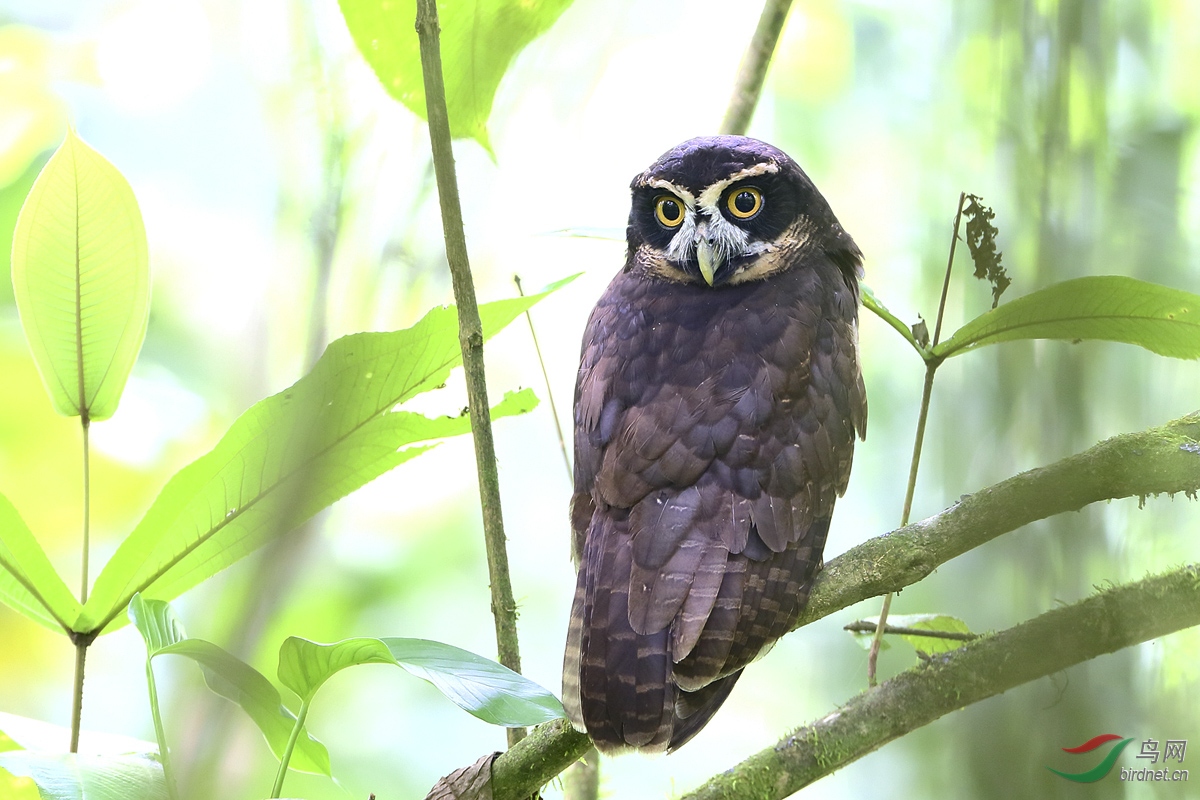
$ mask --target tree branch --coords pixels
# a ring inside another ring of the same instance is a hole
[[[793,0],[767,0],[750,44],[740,64],[732,97],[720,128],[722,134],[745,135],[757,104],[770,62],[791,5]]]
[[[1160,427],[1110,438],[1081,453],[1010,478],[967,497],[942,513],[865,542],[829,562],[819,575],[797,628],[868,598],[901,589],[921,579],[944,562],[1024,524],[1101,500],[1182,492],[1193,498],[1200,489],[1200,415],[1200,411]],[[937,656],[926,666],[900,676],[852,703],[867,703],[877,695],[889,698],[916,675],[925,675],[919,691],[932,695],[947,687],[950,698],[966,684],[976,693],[999,680],[1019,682],[1062,669],[1051,664],[1045,671],[1022,678],[1020,658],[994,656],[1008,645],[1026,647],[1030,635],[1046,636],[1046,624],[1060,625],[1063,612],[1078,613],[1067,619],[1070,625],[1099,625],[1095,640],[1068,647],[1080,637],[1069,628],[1063,632],[1062,652],[1045,653],[1045,658],[1075,657],[1075,663],[1200,621],[1187,611],[1200,601],[1200,577],[1191,569],[1114,590],[1070,607],[1057,610],[1006,632],[970,643],[970,654],[985,646],[996,665],[975,657]],[[561,719],[537,727],[528,738],[495,760],[492,775],[493,800],[518,800],[532,793],[584,754],[590,746],[589,739]],[[904,732],[876,731],[877,741],[867,748],[862,738],[855,758]],[[819,733],[838,723],[837,712],[814,725]],[[862,719],[884,712],[877,706],[867,706]],[[1163,628],[1157,615],[1181,622]],[[1106,628],[1097,621],[1100,612],[1110,613]],[[819,755],[828,762],[831,753],[822,746]],[[1038,646],[1050,652],[1060,648],[1046,646],[1043,638]],[[1190,581],[1190,598],[1179,588]],[[944,674],[959,684],[939,682]],[[955,699],[953,708],[964,706],[968,701]],[[996,677],[996,668],[1013,669]],[[994,651],[994,642],[1009,643]],[[1163,595],[1174,598],[1163,607]]]
[[[452,148],[441,61],[436,0],[418,0],[416,27],[419,39],[431,144],[446,247],[459,323],[459,336],[466,379],[470,417],[476,457],[491,594],[500,663],[516,672],[521,671],[516,624],[516,606],[512,592],[501,509],[499,485],[483,361],[483,335],[467,252]],[[524,728],[508,728],[508,738],[510,747],[524,736]]]
[[[1075,664],[1200,623],[1200,567],[1192,565],[1169,573],[1105,591],[1078,603],[1053,610],[1017,626],[934,658],[858,695],[836,711],[794,733],[685,795],[683,800],[773,800],[786,797],[889,742],[948,713]]]
[[[816,579],[808,604],[795,627],[799,628],[864,599],[899,590],[918,581],[949,560],[1023,525],[1102,500],[1179,493],[1195,496],[1200,486],[1200,411],[1158,427],[1110,438],[1085,451],[1041,468],[1033,469],[967,496],[939,514],[861,544],[829,562]]]

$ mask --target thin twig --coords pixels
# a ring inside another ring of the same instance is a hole
[[[546,388],[546,395],[550,408],[567,475],[568,482],[573,481],[573,471],[563,429],[557,409],[550,381],[530,311],[527,309],[524,314],[528,324],[535,350]],[[524,297],[520,276],[514,273],[513,279],[520,296]]]
[[[926,358],[926,369],[918,422],[900,525],[905,526],[909,521],[922,449],[935,374],[943,359],[936,357]],[[965,192],[961,192],[959,197],[948,258],[930,351],[938,344],[942,328],[956,246],[958,240]],[[888,592],[883,601],[875,634],[868,656],[868,685],[873,688],[877,683],[877,662],[893,595]]]
[[[768,68],[791,4],[793,0],[767,0],[750,44],[740,64],[731,100],[719,130],[724,134],[745,135],[757,104]]]
[[[492,601],[500,663],[516,672],[521,670],[516,623],[517,612],[511,586],[501,510],[498,474],[486,387],[482,329],[467,252],[454,162],[441,61],[436,0],[418,0],[416,28],[418,34],[430,137],[446,247],[446,255],[451,274],[459,324],[459,335],[467,386],[469,410],[475,447]],[[508,740],[510,747],[524,737],[524,728],[508,728]]]
[[[903,626],[885,625],[884,634],[907,636],[916,636],[949,640],[954,641],[972,641],[979,638],[979,634],[965,632],[929,630]],[[861,620],[843,626],[843,630],[855,633],[874,633],[877,629],[877,624],[865,620]]]

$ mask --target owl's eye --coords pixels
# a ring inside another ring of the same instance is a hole
[[[655,202],[655,214],[657,219],[664,227],[672,229],[678,227],[684,219],[684,208],[682,202],[672,195],[660,195]]]
[[[750,219],[759,213],[763,206],[763,198],[761,192],[755,187],[744,187],[729,193],[727,200],[727,207],[729,211],[735,218],[743,220]]]

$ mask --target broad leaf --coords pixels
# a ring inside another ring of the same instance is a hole
[[[499,664],[454,646],[422,639],[392,638],[379,639],[363,638],[351,639],[333,644],[319,644],[291,636],[280,649],[279,680],[308,702],[327,679],[345,667],[368,663],[390,663],[430,682],[455,704],[477,717],[492,724],[513,727],[533,725],[566,715],[560,702],[547,690]]]
[[[33,780],[27,777],[18,777],[0,767],[0,798],[7,800],[42,800],[36,784]]]
[[[167,602],[144,598],[139,594],[135,594],[130,603],[128,610],[129,618],[142,636],[147,650],[148,658],[152,658],[166,648],[187,638],[181,622]]]
[[[279,656],[278,676],[281,683],[300,697],[302,701],[309,702],[323,683],[339,671],[348,667],[368,663],[396,663],[386,646],[379,639],[367,638],[354,638],[331,644],[316,643],[297,637],[290,637],[282,643]]]
[[[48,751],[64,751],[72,734],[69,728],[26,717],[0,712],[0,751],[18,749]],[[137,753],[153,755],[158,751],[155,743],[117,734],[85,729],[80,732],[80,747],[83,752],[115,755]]]
[[[162,768],[158,761],[146,755],[82,755],[21,750],[0,753],[0,768],[14,775],[31,778],[38,787],[42,800],[168,800],[168,794]]]
[[[441,56],[451,134],[455,138],[474,138],[490,152],[487,125],[497,87],[515,56],[536,37],[548,29],[567,8],[572,0],[458,0],[438,4]],[[418,38],[415,30],[416,0],[338,0],[355,43],[388,92],[421,118],[426,119],[426,104]]]
[[[143,598],[139,593],[130,603],[129,615],[145,641],[150,659],[159,655],[179,655],[195,661],[200,667],[206,683],[212,691],[240,706],[257,725],[277,760],[284,751],[297,717],[283,705],[279,692],[266,677],[252,667],[216,645],[201,639],[187,638],[168,602]],[[322,743],[302,731],[303,735],[298,738],[289,763],[290,769],[327,775],[331,774],[328,751]]]
[[[25,749],[5,732],[0,731],[0,752],[6,752],[12,750]]]
[[[428,449],[409,445],[470,431],[467,416],[432,419],[393,408],[419,393],[442,385],[461,360],[455,309],[435,308],[411,329],[393,332],[354,334],[333,342],[310,373],[289,388],[256,404],[236,421],[214,449],[176,474],[101,572],[76,628],[84,631],[124,624],[118,617],[134,593],[169,600],[248,554],[271,538],[291,530],[312,515],[399,464]],[[485,339],[493,335],[563,282],[539,294],[481,305]],[[536,403],[531,391],[509,395],[492,411],[495,417],[526,412]]]
[[[501,665],[465,650],[438,642],[412,638],[384,638],[384,642],[400,665],[409,672],[430,682],[459,707],[491,724],[513,727],[539,724],[566,715],[558,699],[546,689]]]
[[[148,253],[144,226],[132,189],[117,169],[69,130],[64,142],[46,164],[32,188],[19,215],[13,237],[12,280],[20,317],[37,366],[57,412],[68,416],[83,415],[96,421],[112,416],[145,335],[149,302]]]
[[[1135,344],[1161,355],[1185,359],[1200,358],[1200,295],[1122,276],[1092,276],[1062,282],[1013,300],[968,322],[951,337],[933,349],[934,355],[944,358],[990,344],[1021,339],[1107,340]]]
[[[14,507],[4,496],[0,494],[0,601],[34,620],[55,630],[67,630],[79,614],[81,608]]]

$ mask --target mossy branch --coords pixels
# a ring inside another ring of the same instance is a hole
[[[1104,500],[1181,493],[1194,496],[1200,488],[1200,411],[1159,427],[1114,437],[1043,468],[1032,469],[965,497],[943,512],[865,542],[828,562],[817,578],[807,606],[795,627],[801,627],[860,601],[899,590],[926,577],[940,565],[1000,535],[1035,521]]]
[[[1193,496],[1200,490],[1200,416],[1198,412],[1160,427],[1110,438],[1081,453],[1016,476],[979,491],[937,515],[867,541],[831,561],[819,575],[797,628],[863,600],[912,585],[948,560],[1027,523],[1103,500],[1181,493]],[[1194,566],[1168,575],[1113,589],[1080,603],[1051,612],[998,635],[986,637],[902,675],[851,701],[851,707],[862,708],[859,725],[880,715],[879,727],[843,729],[846,707],[801,732],[814,731],[822,747],[796,759],[812,758],[825,766],[824,774],[951,710],[1078,662],[1200,622],[1200,576]],[[561,719],[539,726],[529,737],[495,760],[492,773],[493,800],[520,800],[539,788],[589,750],[589,739]],[[743,776],[766,770],[774,778],[789,781],[798,768],[753,761]],[[940,697],[944,709],[931,716],[922,706]],[[891,708],[918,709],[900,724]],[[1026,665],[1029,650],[1046,650]],[[1055,647],[1046,647],[1046,636],[1057,636]],[[784,740],[799,748],[800,734]]]
[[[822,719],[795,732],[685,795],[682,800],[774,800],[783,798],[884,745],[951,712],[1033,680],[1060,671],[1078,663],[1200,623],[1200,566],[1194,565],[1109,590],[1069,606],[1058,608],[1014,627],[936,657],[862,693]]]
[[[517,613],[511,585],[501,507],[498,474],[487,394],[483,353],[483,333],[468,258],[452,148],[440,51],[436,0],[419,0],[416,20],[425,90],[430,137],[448,261],[457,309],[472,432],[475,448],[491,594],[500,663],[516,672],[521,671],[516,622]],[[525,734],[522,728],[509,728],[508,733],[509,745],[515,744]]]
[[[721,134],[745,135],[758,102],[768,68],[793,0],[767,0],[750,44],[740,64],[732,96],[720,128]]]

